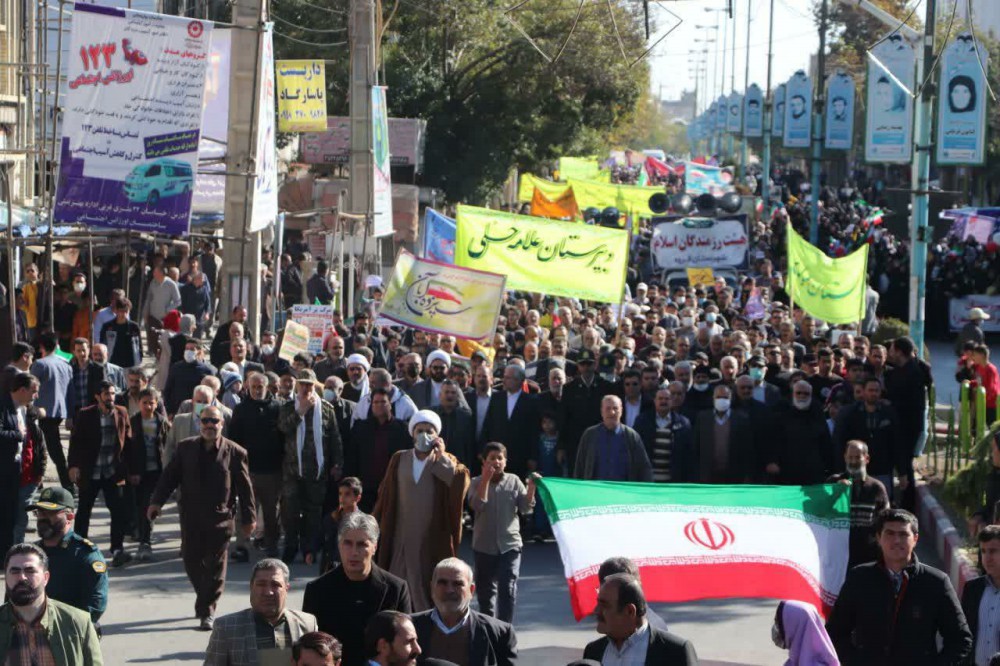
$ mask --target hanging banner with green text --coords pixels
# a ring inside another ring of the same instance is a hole
[[[455,253],[455,265],[507,275],[507,288],[612,303],[619,303],[623,293],[628,257],[629,236],[627,231],[518,215],[464,205],[458,205]]]
[[[800,305],[806,313],[829,323],[849,323],[861,321],[865,316],[868,244],[863,244],[860,249],[842,258],[830,258],[799,235],[788,225],[788,264],[787,285],[789,294],[796,305]]]

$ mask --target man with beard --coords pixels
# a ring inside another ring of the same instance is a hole
[[[280,559],[267,558],[257,562],[252,569],[250,584],[250,608],[220,617],[214,626],[205,656],[204,666],[254,666],[258,664],[286,662],[291,658],[293,645],[304,635],[317,630],[316,618],[311,614],[290,609],[286,605],[290,582],[289,569]]]
[[[516,634],[510,624],[470,609],[474,589],[472,569],[459,558],[449,558],[438,563],[434,570],[432,582],[433,609],[412,615],[413,624],[423,655],[469,666],[502,666],[512,664],[517,660]]]
[[[370,364],[367,358],[363,355],[359,353],[354,353],[349,356],[347,360],[347,373],[349,382],[344,388],[341,394],[343,399],[356,403],[370,391],[369,384],[368,373],[370,369]]]
[[[31,507],[35,511],[38,534],[41,538],[36,544],[44,551],[49,560],[50,577],[46,587],[46,595],[51,598],[89,613],[92,621],[96,627],[107,606],[108,596],[107,565],[99,547],[89,540],[75,533],[72,526],[75,515],[75,503],[71,492],[61,487],[48,487],[41,492],[38,500]]]
[[[388,610],[377,613],[368,623],[364,632],[365,649],[370,665],[383,666],[416,666],[417,659],[421,654],[421,649],[418,644],[416,631],[410,618],[402,612]]]
[[[427,378],[414,384],[409,393],[418,409],[428,409],[440,405],[440,390],[451,364],[451,358],[446,352],[439,350],[434,350],[427,356]]]
[[[85,612],[46,596],[45,589],[50,577],[47,555],[37,545],[21,543],[6,552],[4,567],[6,594],[9,601],[0,607],[0,664],[64,664],[76,666],[102,666],[103,660],[97,632],[89,617]]]
[[[826,483],[839,482],[851,486],[850,505],[851,522],[849,540],[849,555],[848,570],[859,564],[877,561],[879,554],[879,547],[874,534],[875,517],[890,507],[886,489],[882,482],[866,473],[870,458],[867,445],[859,440],[850,440],[847,445],[844,457],[847,471],[829,478]]]

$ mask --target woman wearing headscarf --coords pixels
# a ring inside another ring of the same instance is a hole
[[[800,601],[782,601],[778,605],[772,630],[772,639],[777,647],[787,650],[789,655],[783,666],[839,666],[840,662],[838,658],[832,642],[827,633],[822,619],[814,606]]]

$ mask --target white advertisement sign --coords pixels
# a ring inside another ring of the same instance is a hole
[[[319,353],[323,348],[323,344],[325,337],[330,331],[332,325],[334,309],[332,305],[309,305],[302,304],[293,306],[291,316],[292,320],[307,327],[309,332],[308,352],[314,354]]]
[[[730,220],[717,220],[710,226],[691,226],[691,217],[680,221],[659,223],[654,228],[650,246],[657,268],[672,270],[691,268],[714,268],[739,266],[745,262],[749,243],[746,227],[742,221]]]
[[[188,233],[197,164],[205,84],[213,24],[205,21],[78,3],[74,5],[70,54],[66,69],[68,85],[62,129],[59,176],[54,211],[55,221],[106,228],[133,229],[176,235]]]

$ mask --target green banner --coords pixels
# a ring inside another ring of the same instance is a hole
[[[561,157],[558,162],[559,180],[566,181],[572,179],[597,181],[606,183],[610,181],[610,171],[600,169],[600,165],[596,157]]]
[[[629,237],[627,231],[519,215],[464,205],[458,205],[455,253],[455,265],[506,275],[507,289],[528,291],[618,304],[622,297],[628,258]]]
[[[827,322],[840,324],[861,321],[865,316],[868,245],[864,244],[861,248],[849,255],[841,258],[831,258],[799,236],[789,224],[788,229],[788,264],[787,287],[792,300],[810,315]]]

